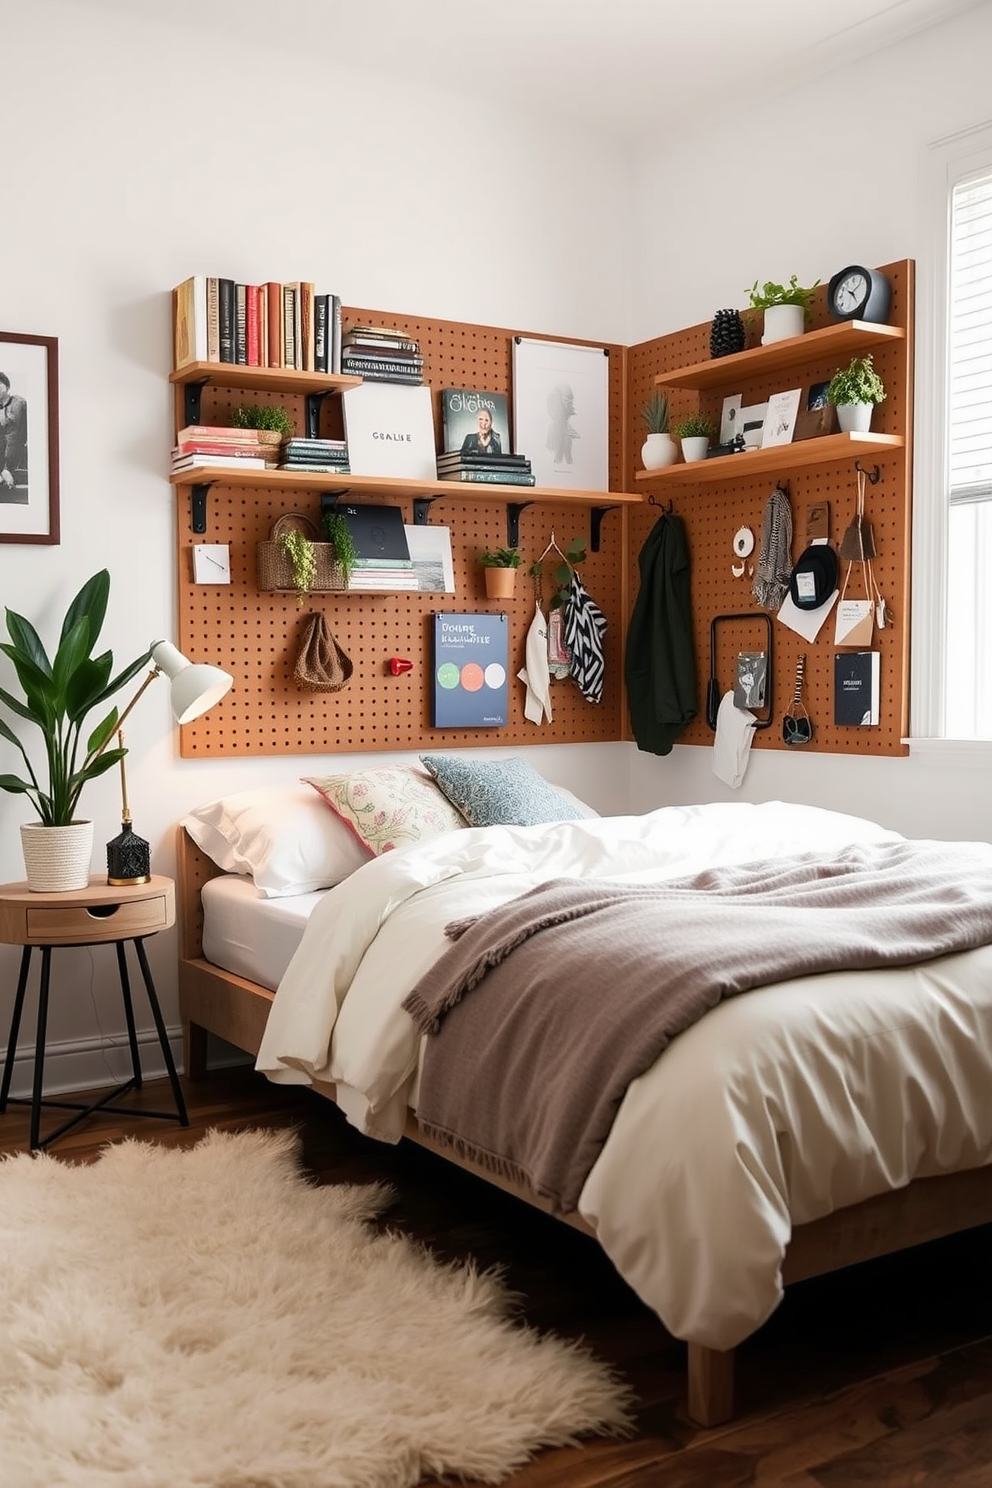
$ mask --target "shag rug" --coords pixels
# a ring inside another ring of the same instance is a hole
[[[391,1202],[386,1186],[316,1186],[300,1170],[298,1139],[289,1131],[213,1132],[190,1149],[173,1149],[130,1140],[111,1146],[92,1165],[68,1165],[52,1155],[17,1155],[0,1162],[0,1483],[9,1488],[405,1488],[444,1474],[497,1484],[542,1446],[571,1443],[584,1433],[622,1430],[628,1420],[628,1394],[612,1373],[580,1347],[515,1324],[511,1298],[497,1277],[464,1265],[443,1265],[410,1239],[368,1224]]]

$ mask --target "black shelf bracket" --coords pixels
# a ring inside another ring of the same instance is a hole
[[[330,389],[307,393],[305,399],[305,438],[317,438],[319,434],[319,424],[322,401],[329,394]]]
[[[519,521],[521,513],[525,508],[534,503],[530,502],[512,503],[507,503],[507,547],[516,548],[519,544]]]
[[[191,490],[191,529],[194,534],[205,534],[207,530],[207,494],[213,482],[194,483]]]
[[[600,551],[601,539],[601,528],[603,518],[607,512],[616,509],[615,505],[609,506],[595,506],[591,507],[590,526],[590,549],[594,552]]]
[[[417,497],[413,499],[413,525],[428,525],[430,508],[433,502],[442,498],[435,496],[429,497]]]
[[[201,381],[184,384],[184,421],[186,426],[195,425],[201,422],[202,389],[207,385],[208,379],[202,379]]]

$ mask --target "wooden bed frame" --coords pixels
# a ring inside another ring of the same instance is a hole
[[[787,1285],[992,1221],[992,1166],[942,1176],[915,1180],[905,1188],[838,1210],[820,1220],[794,1228],[783,1268],[783,1280]],[[221,872],[180,827],[177,853],[178,911],[180,930],[179,1001],[184,1041],[185,1071],[191,1080],[205,1076],[208,1032],[251,1054],[257,1054],[274,994],[256,983],[220,969],[203,959],[201,886]],[[688,1343],[688,1412],[691,1419],[704,1426],[717,1426],[734,1416],[734,1350],[723,1352]],[[505,1180],[422,1137],[411,1114],[405,1134],[414,1141],[548,1213],[548,1205],[523,1186]],[[595,1233],[578,1214],[564,1216],[562,1220],[590,1235]],[[316,1088],[333,1101],[334,1086],[320,1084]]]

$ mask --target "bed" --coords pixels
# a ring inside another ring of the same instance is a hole
[[[916,964],[790,979],[722,1002],[677,1038],[628,1091],[575,1209],[559,1217],[595,1236],[628,1281],[688,1347],[688,1411],[702,1425],[716,1425],[733,1415],[734,1348],[774,1310],[784,1285],[992,1220],[992,946],[982,945]],[[574,814],[553,824],[462,826],[368,859],[330,890],[316,890],[301,877],[296,893],[263,900],[245,869],[228,873],[181,829],[178,872],[181,910],[180,1004],[188,1075],[204,1074],[208,1032],[254,1055],[270,1078],[313,1086],[337,1102],[357,1127],[382,1141],[408,1136],[546,1210],[553,1207],[525,1184],[422,1137],[416,1118],[424,1039],[400,1004],[446,948],[445,924],[464,915],[486,914],[550,879],[587,878],[637,886],[815,846],[826,855],[855,842],[894,843],[899,835],[843,814],[774,802],[662,809],[639,817],[598,819]]]

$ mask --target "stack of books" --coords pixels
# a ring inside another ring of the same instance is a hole
[[[356,560],[348,575],[347,588],[351,591],[417,591],[419,583],[407,543],[401,508],[338,502],[336,510],[343,518],[351,534],[356,549]]]
[[[322,471],[349,472],[347,445],[345,440],[320,438],[291,437],[282,443],[279,469],[316,472]]]
[[[441,453],[437,457],[437,472],[439,480],[498,483],[527,486],[535,486],[535,480],[528,457],[516,454],[477,454],[467,451]]]
[[[388,328],[355,325],[348,327],[342,337],[341,371],[345,374],[357,375],[369,380],[421,385],[423,381],[423,360],[418,342]]]
[[[176,443],[172,450],[171,474],[180,474],[193,468],[205,466],[236,469],[275,468],[278,463],[279,446],[264,443],[258,438],[261,431],[223,426],[194,425],[185,427],[178,432]]]
[[[341,301],[338,295],[316,292],[313,282],[303,281],[242,284],[228,278],[194,275],[173,290],[174,342],[174,366],[178,370],[192,362],[215,362],[331,373],[341,373]]]

